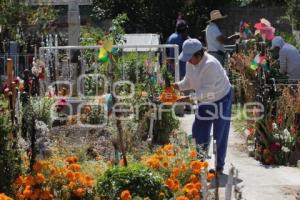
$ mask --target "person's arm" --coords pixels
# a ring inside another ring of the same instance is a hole
[[[287,73],[287,53],[283,48],[279,54],[280,69],[280,73],[285,74]]]
[[[221,35],[217,37],[217,39],[221,44],[225,44],[226,43],[231,42],[239,38],[240,36],[239,35],[235,35],[228,37],[226,37],[222,35]]]
[[[186,74],[184,78],[182,78],[184,79],[180,81],[173,84],[173,87],[178,90],[182,91],[191,89],[190,82],[190,66],[186,66]],[[188,63],[185,64],[188,65]]]

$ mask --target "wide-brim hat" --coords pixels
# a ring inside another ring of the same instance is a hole
[[[220,11],[218,10],[214,10],[210,12],[210,20],[207,22],[212,22],[213,21],[222,19],[227,18],[227,15],[222,15]]]

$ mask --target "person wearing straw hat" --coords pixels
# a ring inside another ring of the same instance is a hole
[[[289,81],[296,81],[300,79],[300,57],[299,50],[295,47],[292,45],[285,42],[281,36],[277,36],[273,38],[272,43],[271,49],[273,53],[273,58],[278,59],[279,59],[280,69],[280,73],[284,74],[288,76]]]
[[[219,60],[219,61],[224,67],[225,57],[225,52],[224,43],[231,41],[234,39],[238,39],[239,35],[234,35],[230,37],[225,37],[222,33],[219,28],[220,27],[220,23],[223,19],[227,18],[227,14],[223,16],[219,10],[214,10],[210,12],[210,18],[209,23],[206,28],[205,30],[206,36],[206,40],[208,53],[209,53]]]
[[[201,146],[207,152],[212,124],[213,126],[213,136],[217,143],[217,168],[218,172],[222,173],[224,167],[230,126],[232,97],[233,95],[233,90],[227,75],[224,69],[216,58],[205,52],[201,42],[196,39],[187,39],[183,44],[183,50],[179,56],[179,60],[186,62],[186,74],[183,80],[172,84],[174,88],[181,91],[191,90],[195,90],[195,95],[190,95],[180,99],[180,101],[198,101],[198,107],[192,129],[193,138],[195,138],[197,144]]]

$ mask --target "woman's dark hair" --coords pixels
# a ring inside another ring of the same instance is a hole
[[[205,51],[203,47],[202,49],[194,53],[193,55],[197,57],[203,57]]]

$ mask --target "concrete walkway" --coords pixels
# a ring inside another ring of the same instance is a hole
[[[282,166],[278,167],[271,167],[262,165],[253,158],[248,156],[244,138],[238,133],[234,132],[233,128],[231,128],[225,169],[223,173],[227,174],[231,163],[239,170],[239,176],[240,182],[238,185],[243,187],[242,192],[243,199],[250,200],[300,200],[300,168],[286,167]],[[191,134],[191,129],[194,118],[194,115],[186,115],[180,119],[181,124],[180,126],[187,134]],[[224,199],[224,188],[220,190],[220,199]],[[211,164],[214,163],[213,158],[209,160]]]

